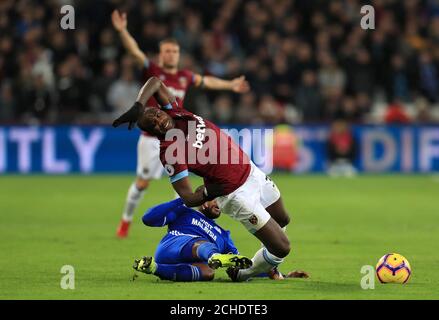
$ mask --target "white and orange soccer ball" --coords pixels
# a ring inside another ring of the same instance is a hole
[[[382,283],[396,283],[405,284],[409,279],[411,275],[412,271],[409,263],[407,259],[403,256],[399,254],[395,253],[389,253],[380,258],[376,266],[376,273],[378,280]]]

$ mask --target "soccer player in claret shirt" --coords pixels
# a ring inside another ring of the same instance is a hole
[[[159,62],[157,65],[147,57],[140,49],[134,38],[130,34],[127,29],[127,18],[126,13],[121,14],[118,10],[112,12],[112,22],[114,27],[118,32],[122,42],[127,51],[133,56],[137,64],[143,71],[145,76],[145,80],[152,76],[159,78],[165,84],[175,97],[180,107],[182,107],[187,90],[192,86],[214,90],[229,90],[238,93],[243,93],[248,91],[249,87],[248,83],[243,76],[234,79],[229,81],[210,76],[205,76],[198,74],[186,69],[181,71],[178,67],[180,56],[180,49],[176,40],[171,38],[162,40],[159,44]],[[128,235],[129,226],[132,221],[134,212],[144,193],[148,187],[150,180],[160,178],[162,173],[163,168],[159,159],[159,141],[144,131],[138,140],[137,151],[137,178],[131,185],[129,189],[121,221],[117,230],[117,234],[121,239]],[[155,106],[156,104],[153,97],[147,101],[147,106]]]
[[[152,76],[142,88],[134,105],[126,112],[113,122],[114,128],[123,123],[129,123],[128,127],[132,128],[135,124],[141,129],[157,137],[160,141],[160,158],[169,176],[173,187],[188,208],[199,206],[207,201],[215,199],[221,211],[243,224],[246,229],[254,235],[263,243],[264,247],[257,251],[252,260],[253,266],[247,269],[229,268],[227,273],[234,281],[242,281],[261,273],[268,272],[279,265],[290,251],[290,243],[282,228],[289,224],[289,217],[284,207],[278,188],[263,172],[252,163],[248,157],[232,139],[211,122],[179,107],[174,96],[158,78]],[[204,185],[193,191],[188,175],[189,171],[204,178]],[[153,96],[161,108],[145,107],[147,100]]]

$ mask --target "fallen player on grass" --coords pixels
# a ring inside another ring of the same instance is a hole
[[[198,211],[184,205],[182,199],[178,199],[153,207],[146,212],[142,219],[145,225],[152,227],[168,227],[168,231],[159,244],[154,257],[148,256],[135,260],[133,267],[136,271],[154,275],[164,280],[179,281],[208,281],[213,280],[216,268],[235,268],[244,269],[252,266],[252,261],[244,256],[240,255],[230,236],[230,232],[220,227],[214,220],[219,217],[221,213],[215,200],[207,202],[200,207]],[[307,277],[306,273],[299,271],[283,275],[274,268],[267,276],[277,280],[287,277]]]

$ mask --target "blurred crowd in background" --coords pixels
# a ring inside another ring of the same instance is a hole
[[[117,33],[111,25],[111,13],[115,8],[128,13],[128,30],[151,59],[156,60],[158,41],[166,37],[175,37],[181,45],[181,67],[227,79],[244,74],[251,85],[251,92],[243,95],[225,92],[190,89],[185,104],[186,108],[221,124],[321,123],[341,119],[354,123],[384,122],[389,123],[438,122],[439,95],[439,0],[379,0],[371,1],[349,0],[248,0],[167,0],[147,1],[125,0],[49,0],[41,1],[19,0],[0,0],[0,123],[77,123],[109,123],[115,114],[132,105],[143,80],[142,74],[123,48]],[[60,25],[60,6],[71,3],[75,9],[75,30],[61,30]],[[364,30],[360,28],[361,5],[372,4],[375,9],[376,30]]]

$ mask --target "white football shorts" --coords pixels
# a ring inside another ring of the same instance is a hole
[[[276,202],[280,197],[280,192],[275,183],[267,176],[255,165],[251,162],[251,171],[245,183],[235,191],[227,195],[216,198],[218,205],[222,212],[230,216],[244,225],[249,232],[254,233],[263,227],[271,217],[266,208]]]
[[[158,139],[150,136],[146,136],[142,134],[139,138],[137,148],[137,171],[136,169],[137,176],[145,180],[160,179],[163,171],[163,167],[159,157],[160,149],[160,143]]]

